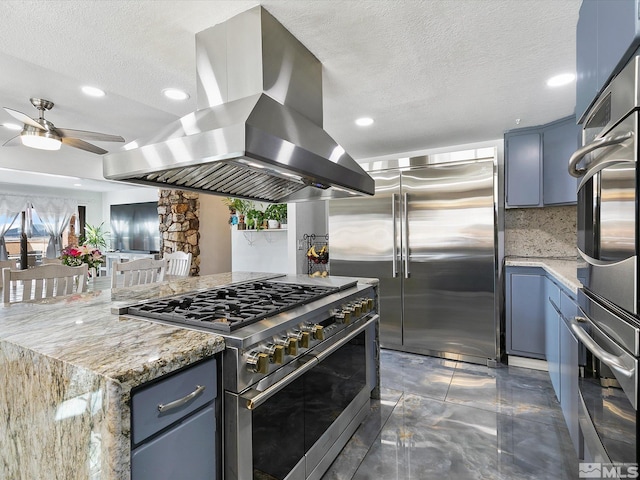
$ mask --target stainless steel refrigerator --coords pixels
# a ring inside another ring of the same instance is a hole
[[[369,172],[376,182],[376,192],[374,197],[333,200],[329,201],[330,265],[332,275],[375,277],[380,279],[380,335],[382,347],[492,365],[498,359],[498,329],[495,308],[496,274],[496,213],[494,197],[494,159],[469,162],[446,163],[403,169],[398,168]]]

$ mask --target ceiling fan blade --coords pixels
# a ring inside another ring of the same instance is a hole
[[[8,146],[11,144],[16,143],[18,143],[14,141],[21,136],[19,134],[15,136],[6,141],[2,146]]]
[[[61,139],[64,144],[87,151],[98,154],[104,154],[109,152],[101,148],[79,139],[75,138],[66,138],[64,137]]]
[[[46,128],[35,120],[23,113],[12,109],[7,107],[3,107],[5,111],[15,118],[23,123],[42,130],[46,130]]]
[[[61,138],[75,138],[88,140],[101,141],[119,142],[123,142],[126,140],[120,136],[88,131],[79,130],[62,128],[54,128]]]

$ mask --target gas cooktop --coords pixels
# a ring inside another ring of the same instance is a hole
[[[128,307],[128,314],[180,324],[191,325],[220,332],[231,332],[269,317],[328,295],[339,290],[338,287],[264,281],[257,281],[230,285],[184,295],[141,303]]]

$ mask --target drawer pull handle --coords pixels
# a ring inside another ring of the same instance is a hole
[[[158,410],[161,412],[166,412],[173,409],[177,408],[185,404],[191,400],[197,397],[203,393],[206,387],[200,385],[196,385],[196,389],[189,394],[179,399],[166,404],[158,404]]]

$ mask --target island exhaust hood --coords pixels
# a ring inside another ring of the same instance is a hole
[[[258,6],[196,35],[197,98],[198,110],[169,125],[151,137],[130,142],[119,151],[103,156],[104,178],[170,189],[186,190],[277,203],[344,197],[361,194],[374,195],[374,180],[323,130],[322,65],[299,41],[262,7]]]

